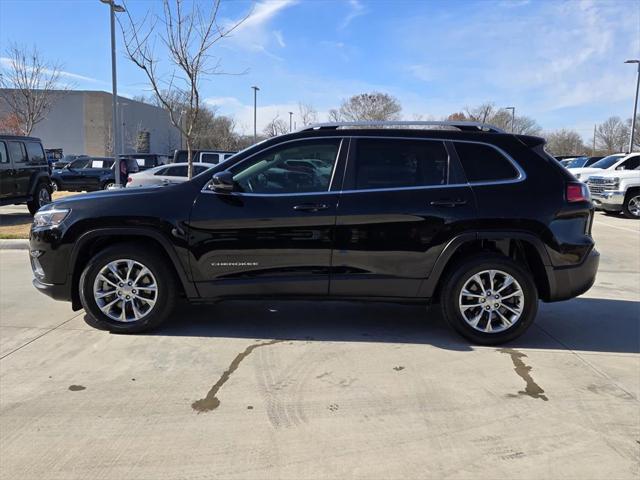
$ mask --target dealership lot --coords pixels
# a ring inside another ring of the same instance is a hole
[[[151,478],[516,478],[639,478],[640,460],[640,223],[597,213],[593,230],[602,257],[596,285],[581,298],[557,304],[542,304],[537,322],[525,336],[503,348],[473,347],[447,328],[434,309],[384,304],[285,302],[235,302],[199,306],[179,305],[170,324],[152,335],[122,336],[96,330],[86,324],[83,314],[38,293],[32,286],[26,250],[0,250],[0,478]]]

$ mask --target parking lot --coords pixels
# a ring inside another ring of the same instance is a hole
[[[199,306],[179,305],[170,324],[151,335],[122,336],[92,329],[83,314],[38,293],[32,286],[27,250],[0,250],[0,478],[160,479],[165,478],[361,478],[365,479],[418,478],[523,478],[638,479],[640,464],[640,223],[597,213],[593,230],[602,257],[596,285],[581,298],[554,304],[541,304],[538,320],[524,337],[502,348],[471,346],[447,328],[435,309],[399,305],[326,302],[231,302]]]

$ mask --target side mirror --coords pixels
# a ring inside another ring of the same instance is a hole
[[[233,174],[228,171],[223,171],[214,174],[211,181],[209,188],[214,191],[224,193],[231,193],[234,189],[234,185]]]

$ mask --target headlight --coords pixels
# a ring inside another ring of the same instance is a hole
[[[71,209],[51,209],[49,210],[39,211],[34,215],[33,226],[36,227],[54,227],[60,225],[63,220],[69,215]]]

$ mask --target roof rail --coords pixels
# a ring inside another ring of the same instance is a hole
[[[337,129],[347,127],[376,127],[399,126],[444,126],[456,128],[462,131],[476,131],[494,133],[505,133],[504,130],[489,124],[479,122],[463,121],[355,121],[353,122],[338,122],[311,124],[301,128],[297,131],[303,131],[327,129]]]

